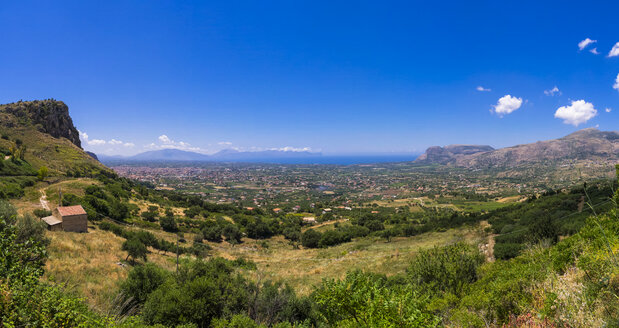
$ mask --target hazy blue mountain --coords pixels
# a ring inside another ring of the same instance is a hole
[[[128,157],[99,155],[100,161],[193,161],[214,161],[223,162],[227,161],[234,162],[238,161],[243,162],[251,162],[270,161],[278,159],[303,158],[320,157],[321,153],[273,150],[250,152],[243,152],[231,149],[226,149],[211,155],[209,155],[175,149],[163,149],[161,150],[149,151]]]

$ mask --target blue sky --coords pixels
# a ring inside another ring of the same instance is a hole
[[[169,146],[209,153],[226,148],[252,150],[276,148],[309,149],[326,153],[393,153],[422,152],[427,146],[460,143],[479,143],[500,147],[559,137],[588,126],[613,131],[619,127],[619,89],[613,88],[619,73],[619,56],[608,56],[619,39],[619,3],[608,1],[567,2],[563,1],[440,1],[348,1],[26,1],[0,3],[0,103],[53,97],[68,104],[76,126],[84,133],[85,148],[99,153],[130,154]],[[596,41],[579,50],[579,43],[588,38]],[[556,86],[559,91],[546,94]]]

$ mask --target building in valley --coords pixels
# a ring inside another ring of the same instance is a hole
[[[52,216],[49,216],[41,219],[48,225],[48,229],[52,231],[87,232],[88,223],[87,214],[81,205],[76,205],[74,206],[62,206],[55,209]]]

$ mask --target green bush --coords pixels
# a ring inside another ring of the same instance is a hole
[[[120,289],[124,304],[124,312],[126,313],[131,311],[134,307],[143,305],[146,301],[148,296],[154,291],[161,286],[170,275],[168,272],[152,263],[149,263],[132,268],[126,280],[121,283]]]
[[[163,216],[165,217],[160,218],[160,225],[163,230],[169,232],[177,232],[178,230],[178,226],[174,217],[167,216]]]
[[[317,245],[322,248],[341,244],[347,242],[351,242],[351,236],[348,234],[338,229],[333,230],[329,230],[323,233]]]
[[[52,214],[52,212],[48,210],[42,209],[35,209],[33,212],[33,213],[36,217],[41,218],[45,217],[53,215]]]
[[[494,255],[496,259],[507,260],[518,256],[523,248],[523,245],[518,243],[496,243],[494,247]]]
[[[458,296],[462,294],[467,285],[476,281],[479,276],[478,270],[480,265],[484,262],[484,257],[480,253],[478,249],[465,243],[456,243],[456,244],[440,247],[436,247],[432,249],[420,252],[413,260],[407,271],[407,275],[412,283],[419,286],[425,290],[448,292]]]
[[[303,247],[310,248],[315,248],[319,247],[319,243],[321,239],[322,235],[321,233],[313,229],[308,229],[302,234],[301,238],[301,242],[303,246]]]
[[[424,309],[426,306],[425,299],[409,289],[396,286],[387,287],[387,278],[357,271],[346,274],[346,278],[340,281],[332,280],[325,280],[312,296],[318,306],[318,312],[331,327],[437,327],[441,319]]]

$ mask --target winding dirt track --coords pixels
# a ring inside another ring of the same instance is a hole
[[[47,200],[46,194],[45,193],[43,189],[40,189],[41,196],[39,200],[40,200],[40,203],[43,208],[44,209],[49,211],[50,210],[49,203]]]

